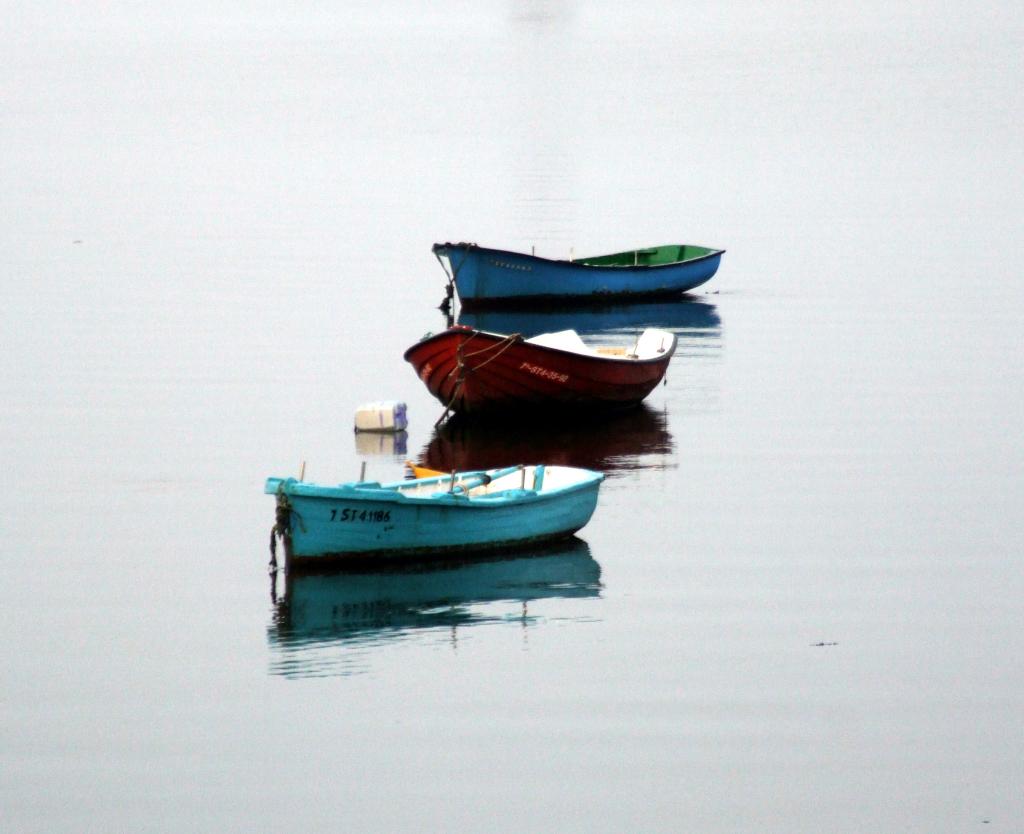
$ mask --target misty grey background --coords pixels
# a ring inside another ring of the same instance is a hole
[[[0,802],[4,830],[753,831],[1020,831],[1024,814],[1021,525],[1022,407],[1022,12],[1016,4],[580,3],[361,3],[7,4],[0,27],[0,319],[0,453],[8,483],[0,515],[5,591],[0,611]],[[438,408],[400,357],[423,332],[438,329],[443,277],[429,246],[449,238],[561,257],[677,241],[727,248],[721,271],[696,297],[713,306],[718,325],[689,335],[649,407],[665,417],[672,448],[619,462],[582,537],[602,572],[597,596],[469,606],[468,626],[412,629],[298,647],[284,668],[264,566],[273,502],[260,493],[265,476],[298,473],[329,482],[354,477],[364,459],[375,478],[401,477],[401,455],[360,455],[350,430],[361,401],[397,397],[410,404],[409,456],[426,446]]]

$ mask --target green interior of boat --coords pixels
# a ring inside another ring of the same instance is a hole
[[[577,263],[595,266],[654,266],[675,263],[701,257],[717,251],[711,248],[692,245],[665,245],[605,255],[575,259]]]

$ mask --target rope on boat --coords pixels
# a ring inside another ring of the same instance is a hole
[[[436,247],[433,251],[448,279],[445,296],[438,308],[446,313],[450,311],[454,297],[455,287],[455,277],[468,255],[468,250],[476,246],[476,244],[459,244],[457,245],[467,247],[457,265],[454,262],[449,251],[448,257],[452,267],[450,273]]]
[[[477,370],[485,366],[496,359],[513,344],[521,339],[521,334],[515,333],[507,336],[499,342],[495,344],[469,354],[467,358],[471,358],[480,354],[493,350],[497,350],[497,353],[473,367],[471,370]]]
[[[434,424],[434,429],[445,421],[453,409],[454,404],[461,393],[468,372],[475,371],[485,366],[496,359],[506,351],[509,347],[522,339],[521,334],[517,333],[509,334],[497,342],[468,354],[464,352],[465,346],[474,339],[478,333],[474,331],[468,338],[458,344],[456,348],[456,364],[445,378],[449,380],[457,371],[458,374],[452,394],[442,414]],[[498,351],[493,355],[472,367],[466,366],[466,360],[491,351]]]
[[[452,395],[441,416],[435,422],[434,427],[435,429],[445,421],[453,411],[453,406],[460,394],[465,378],[461,376],[456,382]]]
[[[280,485],[277,494],[277,503],[275,513],[275,523],[270,532],[270,548],[271,558],[267,569],[275,573],[278,567],[276,555],[277,539],[281,540],[284,545],[286,559],[290,549],[291,519],[293,513],[301,528],[305,532],[305,527],[299,514],[288,499]]]

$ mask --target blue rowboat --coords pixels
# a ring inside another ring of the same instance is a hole
[[[437,243],[432,250],[449,276],[449,292],[453,284],[464,309],[539,303],[592,301],[596,302],[677,295],[700,286],[717,272],[724,250],[692,245],[666,245],[578,259],[560,260],[483,247],[469,243]]]
[[[321,564],[330,560],[353,561],[386,558],[406,559],[446,553],[507,548],[555,540],[575,533],[589,521],[596,504],[603,473],[563,466],[514,466],[497,469],[449,474],[385,484],[362,481],[329,486],[273,477],[267,480],[264,492],[277,497],[277,515],[273,533],[284,541],[286,567]]]

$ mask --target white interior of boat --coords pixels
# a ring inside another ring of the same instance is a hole
[[[528,343],[583,355],[630,360],[638,360],[656,358],[670,348],[673,340],[672,334],[666,331],[654,328],[646,328],[634,342],[624,345],[587,345],[575,330],[570,329],[549,333],[540,334],[525,340]]]
[[[586,479],[591,473],[571,467],[535,465],[525,465],[499,470],[490,470],[499,476],[487,479],[480,477],[480,472],[456,473],[454,491],[458,494],[465,494],[471,497],[480,497],[504,492],[508,490],[519,489],[542,491],[552,491],[572,485]],[[451,474],[433,478],[409,481],[397,486],[398,491],[409,497],[428,497],[440,492],[451,492]]]

